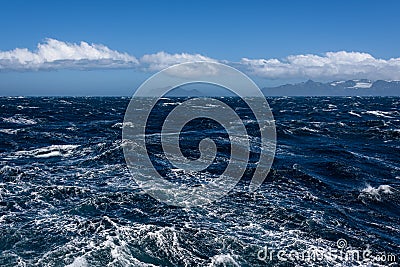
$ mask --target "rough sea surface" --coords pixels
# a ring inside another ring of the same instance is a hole
[[[121,142],[122,121],[129,99],[121,97],[59,98],[44,97],[30,98],[3,97],[0,103],[0,266],[399,266],[400,238],[400,98],[382,97],[347,97],[268,98],[276,121],[277,137],[276,155],[271,171],[262,186],[252,194],[247,189],[254,163],[250,162],[243,179],[227,196],[209,205],[195,208],[181,208],[168,206],[149,197],[136,185],[125,163]],[[194,173],[187,182],[200,183],[217,175],[226,165],[223,158],[229,159],[229,140],[223,130],[211,122],[201,121],[187,126],[191,138],[182,141],[184,155],[196,158],[198,151],[191,141],[204,138],[205,133],[214,137],[219,147],[220,167],[216,166],[198,174]],[[148,125],[156,128],[168,110],[161,107],[175,107],[182,99],[164,98]],[[232,107],[237,106],[236,112],[247,118],[244,123],[251,126],[256,123],[248,110],[235,98],[222,98]],[[331,257],[303,258],[295,256],[305,251],[318,251],[323,254],[333,250]],[[340,257],[340,253],[367,250],[369,258]],[[157,148],[157,138],[149,139],[149,147]],[[181,178],[179,172],[171,178]],[[258,158],[254,149],[251,157]]]

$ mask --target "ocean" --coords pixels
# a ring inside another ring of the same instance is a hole
[[[272,97],[267,99],[275,119],[277,135],[277,149],[272,167],[263,184],[255,192],[248,192],[248,186],[259,151],[252,149],[248,166],[241,180],[227,195],[207,205],[196,207],[175,207],[159,202],[143,192],[135,182],[126,165],[123,152],[122,131],[124,114],[130,99],[126,97],[0,97],[0,266],[398,266],[400,254],[400,103],[399,97]],[[196,185],[217,177],[225,168],[230,155],[230,144],[226,131],[211,121],[203,120],[187,126],[183,134],[182,149],[185,156],[196,158],[199,152],[195,141],[212,135],[218,148],[217,159],[207,170],[186,176],[176,172],[170,177],[167,172],[168,164],[156,163],[159,173],[166,173],[166,179]],[[156,133],[167,113],[185,99],[181,98],[163,98],[148,123],[150,133]],[[236,97],[219,98],[241,114],[251,134],[255,121],[250,112]],[[161,149],[158,138],[148,138],[149,155],[157,155]]]

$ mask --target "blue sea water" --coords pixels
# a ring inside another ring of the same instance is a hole
[[[240,183],[226,196],[210,205],[193,208],[170,207],[146,195],[135,183],[124,161],[121,136],[123,116],[129,101],[127,97],[71,97],[67,98],[41,97],[24,98],[2,97],[0,104],[0,266],[398,266],[400,254],[400,97],[285,97],[267,98],[276,121],[277,137],[277,152],[271,171],[261,187],[251,194],[247,189],[258,151],[253,149],[251,161]],[[204,178],[217,176],[226,166],[225,158],[229,158],[229,143],[225,131],[211,121],[202,120],[187,126],[188,136],[182,135],[182,149],[185,156],[196,158],[199,154],[195,141],[210,135],[217,139],[219,161],[205,172],[195,174],[186,182],[201,183]],[[278,258],[276,250],[301,252],[313,248],[323,252],[335,249],[342,251],[368,249],[371,255],[369,260],[361,258],[325,257],[320,259]],[[183,98],[163,98],[149,121],[149,133],[158,131],[163,119]],[[241,104],[240,98],[221,98],[241,115],[250,130],[255,122],[250,110]],[[148,138],[150,153],[157,154],[161,148],[157,138]],[[163,172],[168,166],[161,163],[156,166]],[[348,245],[338,247],[338,240],[345,241]]]

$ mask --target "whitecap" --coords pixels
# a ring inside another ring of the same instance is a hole
[[[3,133],[9,134],[12,135],[16,134],[18,131],[18,129],[0,129],[0,132]]]
[[[347,112],[351,115],[359,117],[362,117],[360,114],[356,113],[353,111],[352,111]]]
[[[36,121],[32,119],[28,119],[23,117],[13,116],[14,117],[4,118],[3,119],[4,122],[19,124],[24,125],[33,125],[38,123]]]
[[[369,185],[367,185],[367,187],[361,190],[359,197],[365,197],[379,201],[383,200],[382,199],[382,196],[386,194],[393,194],[393,189],[391,186],[387,185],[381,185],[377,187],[376,188]]]
[[[375,110],[377,111],[366,111],[365,114],[368,114],[377,116],[387,118],[394,118],[391,116],[387,116],[389,115],[393,112],[387,112],[381,111]]]
[[[211,267],[218,266],[235,266],[239,267],[241,265],[229,254],[219,254],[221,255],[216,255],[211,258],[211,262],[209,266]]]
[[[81,145],[53,145],[49,146],[36,149],[30,150],[17,151],[13,155],[19,157],[23,156],[27,156],[39,158],[46,158],[60,156],[64,156],[64,157],[72,155],[72,151]]]
[[[117,123],[116,123],[111,126],[113,128],[122,128],[123,124],[124,123],[119,123],[121,122]]]
[[[301,127],[300,129],[305,131],[310,132],[318,133],[320,131],[318,130],[309,128],[304,126],[305,127]]]
[[[84,267],[88,266],[88,263],[85,257],[79,257],[75,258],[73,262],[71,264],[64,266],[67,267]]]

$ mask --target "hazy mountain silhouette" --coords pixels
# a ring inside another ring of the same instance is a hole
[[[365,79],[359,80],[336,81],[325,83],[317,82],[310,80],[301,83],[293,84],[288,84],[275,87],[266,87],[261,90],[267,96],[400,96],[400,81],[387,81],[381,80],[373,81]]]
[[[310,80],[304,82],[293,84],[287,84],[275,87],[265,87],[261,89],[263,94],[266,96],[400,96],[400,81],[387,81],[381,80],[373,81],[365,79],[356,80],[336,81],[324,83]],[[214,97],[225,96],[234,96],[226,90],[222,91],[206,85],[189,85],[191,86],[177,87],[170,91],[166,96],[171,97],[201,97],[210,96]]]

